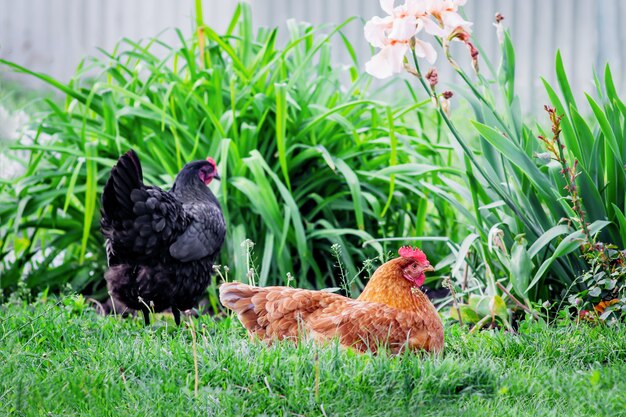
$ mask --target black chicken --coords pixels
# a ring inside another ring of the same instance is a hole
[[[171,190],[165,191],[157,187],[144,185],[141,165],[137,155],[132,149],[122,156],[112,170],[103,192],[101,229],[106,241],[106,250],[109,267],[105,274],[109,292],[113,297],[133,309],[142,311],[146,324],[149,324],[149,310],[162,311],[171,307],[177,326],[180,322],[180,311],[192,308],[205,292],[209,283],[213,265],[223,243],[225,234],[225,224],[220,206],[215,196],[207,186],[214,178],[220,180],[215,163],[211,158],[189,163],[178,174]]]

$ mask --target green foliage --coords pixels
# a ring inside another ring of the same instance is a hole
[[[1,64],[40,78],[66,95],[63,106],[47,99],[47,112],[36,125],[35,144],[13,147],[27,154],[26,173],[14,183],[0,181],[0,288],[11,291],[19,286],[60,288],[68,282],[77,289],[98,293],[105,261],[102,239],[99,232],[99,193],[117,157],[132,146],[141,157],[147,182],[166,187],[186,161],[214,156],[223,181],[215,186],[229,229],[221,263],[232,267],[231,278],[267,285],[286,283],[302,287],[340,286],[355,295],[371,267],[370,259],[384,260],[404,240],[420,242],[441,276],[450,275],[464,307],[482,320],[468,296],[511,304],[512,295],[527,306],[587,290],[590,279],[575,279],[590,268],[580,252],[581,243],[592,238],[620,248],[626,247],[626,107],[618,95],[608,65],[594,97],[587,95],[588,110],[576,103],[559,53],[555,63],[558,88],[543,82],[560,124],[550,140],[542,127],[524,119],[515,89],[515,52],[509,33],[505,33],[499,69],[482,57],[487,72],[471,77],[458,67],[465,86],[453,86],[454,97],[463,97],[474,113],[474,120],[468,120],[467,113],[431,113],[430,99],[422,100],[407,82],[413,103],[398,105],[377,100],[385,90],[370,90],[370,78],[363,74],[352,48],[341,32],[346,25],[359,23],[353,18],[336,27],[320,28],[288,21],[288,39],[283,47],[277,46],[278,29],[253,29],[249,5],[238,6],[225,34],[219,35],[201,21],[201,11],[196,16],[197,30],[189,40],[178,31],[180,46],[168,45],[156,37],[142,44],[125,38],[114,51],[84,61],[68,85],[3,60]],[[333,38],[340,38],[352,62],[343,70],[333,63],[330,45]],[[507,325],[510,313],[492,314],[488,313]],[[213,282],[211,304],[217,309]],[[434,92],[420,79],[429,95]]]
[[[320,347],[305,341],[296,345],[286,341],[270,345],[248,339],[236,318],[227,317],[219,322],[206,315],[176,329],[170,319],[162,327],[145,328],[140,320],[97,316],[91,308],[82,309],[77,297],[0,309],[0,393],[0,415],[74,415],[106,416],[169,415],[201,416],[212,415],[340,415],[344,416],[407,415],[517,416],[570,415],[580,416],[621,415],[626,405],[623,388],[626,381],[626,328],[622,325],[613,327],[564,324],[560,328],[529,321],[522,322],[518,335],[498,330],[468,334],[458,325],[446,326],[446,352],[442,357],[407,354],[399,356],[358,354],[342,349],[335,343]]]
[[[330,38],[341,36],[340,30],[352,20],[326,30],[288,21],[289,38],[283,49],[277,46],[277,30],[261,29],[253,36],[250,7],[243,2],[236,10],[224,36],[201,24],[189,41],[178,31],[180,46],[168,45],[156,38],[141,44],[125,38],[113,52],[85,60],[68,85],[5,60],[0,62],[11,69],[33,75],[61,91],[66,97],[62,107],[49,100],[47,114],[37,123],[35,144],[14,147],[28,152],[25,174],[14,184],[0,184],[0,262],[5,269],[0,284],[5,289],[13,289],[21,276],[26,275],[29,288],[58,287],[69,281],[74,288],[97,293],[105,264],[103,241],[99,232],[99,194],[117,157],[131,147],[140,155],[147,183],[166,187],[186,161],[214,156],[223,180],[214,190],[220,199],[228,226],[227,244],[222,252],[222,263],[231,265],[233,278],[244,279],[251,266],[242,242],[248,239],[256,243],[258,282],[265,284],[283,283],[287,272],[292,274],[298,286],[340,285],[333,273],[332,244],[340,244],[347,277],[356,277],[362,260],[379,257],[388,249],[396,251],[396,244],[378,243],[373,238],[392,236],[451,236],[457,228],[452,210],[444,201],[431,203],[425,200],[429,192],[418,183],[422,178],[439,185],[438,174],[459,175],[457,170],[439,164],[450,149],[435,149],[414,116],[426,102],[397,107],[374,100],[368,90],[370,79],[362,74],[356,59],[347,70],[340,70],[332,61]],[[445,243],[434,241],[431,252],[436,255]],[[345,47],[351,55],[353,49],[346,40]]]
[[[494,326],[498,325],[509,330],[513,330],[511,323],[511,318],[505,302],[499,295],[484,295],[480,296],[470,293],[467,304],[461,304],[451,307],[449,311],[449,316],[453,319],[463,324],[467,324],[472,326],[472,332],[479,330],[489,324]]]
[[[578,278],[587,288],[579,294],[570,297],[570,302],[577,307],[586,307],[593,311],[594,305],[599,311],[601,320],[626,318],[626,251],[618,250],[615,245],[606,245],[602,243],[596,243],[585,251],[584,257],[590,268]],[[580,305],[580,300],[585,300],[587,305]],[[607,304],[601,308],[597,306],[602,302]]]
[[[533,264],[527,249],[527,243],[523,236],[518,236],[512,246],[510,262],[510,281],[517,295],[523,298],[527,298],[526,293],[529,287]]]
[[[466,91],[457,85],[474,112],[473,130],[458,129],[455,116],[451,120],[441,108],[440,113],[464,155],[468,178],[465,182],[467,201],[472,203],[473,208],[457,212],[468,221],[467,236],[456,256],[458,268],[451,269],[457,285],[464,291],[484,291],[493,296],[497,294],[496,281],[500,281],[529,307],[531,302],[564,297],[568,291],[585,288],[575,278],[588,267],[580,252],[581,244],[591,236],[597,236],[601,240],[624,247],[626,235],[620,226],[624,221],[624,181],[626,177],[626,143],[624,136],[626,109],[617,95],[607,66],[604,85],[597,84],[600,104],[587,95],[589,109],[595,120],[590,125],[580,113],[564,71],[561,56],[557,53],[556,68],[560,96],[548,82],[544,84],[557,115],[562,116],[560,128],[552,122],[553,135],[561,140],[552,148],[542,128],[524,120],[518,98],[514,90],[514,51],[510,37],[507,33],[502,46],[503,59],[497,72],[488,60],[482,58],[490,74],[476,74],[475,80],[458,67],[458,72],[466,84]],[[426,91],[431,89],[420,79]]]

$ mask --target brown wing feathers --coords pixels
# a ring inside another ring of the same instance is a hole
[[[443,348],[443,334],[440,327],[440,321],[428,322],[416,312],[400,311],[379,303],[352,300],[337,294],[284,287],[270,287],[260,288],[234,282],[223,284],[220,288],[220,299],[223,305],[237,312],[239,319],[250,334],[266,340],[274,339],[296,338],[304,331],[307,335],[321,341],[338,338],[341,344],[360,351],[370,350],[375,352],[381,345],[385,345],[395,354],[406,348],[438,351]]]
[[[283,287],[254,287],[244,284],[234,282],[220,285],[220,299],[223,305],[235,311],[245,328],[251,333],[263,339],[270,338],[275,338],[279,339],[297,337],[302,327],[307,325],[309,315],[319,311],[328,304],[328,296],[342,297],[334,294]]]

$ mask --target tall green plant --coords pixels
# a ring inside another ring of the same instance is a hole
[[[514,50],[508,31],[504,37],[502,65],[492,81],[478,75],[478,87],[470,86],[469,100],[477,120],[473,124],[478,134],[478,147],[464,146],[464,151],[480,170],[477,180],[484,184],[484,191],[477,197],[485,204],[492,204],[485,218],[489,227],[507,229],[506,246],[515,248],[517,257],[509,257],[498,252],[497,264],[491,264],[491,271],[502,270],[501,277],[508,277],[518,297],[535,300],[563,296],[567,290],[582,284],[574,281],[576,276],[587,267],[579,249],[585,237],[578,221],[579,216],[570,203],[572,196],[569,180],[564,177],[562,163],[552,157],[538,137],[546,134],[541,130],[523,122],[518,98],[514,92]],[[564,71],[560,52],[556,59],[557,79],[564,101],[545,79],[544,85],[558,114],[564,116],[561,123],[563,132],[562,157],[577,165],[578,173],[574,184],[578,189],[587,217],[584,221],[591,235],[600,234],[600,239],[623,246],[626,242],[620,230],[624,207],[624,150],[622,145],[624,114],[619,111],[619,100],[612,85],[612,79],[608,66],[605,74],[606,88],[598,87],[599,97],[607,97],[604,110],[587,94],[587,98],[596,120],[595,124],[590,126],[579,112]],[[516,262],[524,262],[528,268],[530,258],[535,260],[531,279],[519,285],[521,273],[516,266]],[[523,233],[531,245],[522,249],[510,239]],[[459,133],[456,138],[461,142],[468,140]]]
[[[440,178],[449,187],[432,191],[452,204],[458,195],[471,204],[459,204],[459,215],[467,220],[467,236],[451,255],[452,274],[463,291],[485,291],[496,299],[500,292],[497,283],[501,281],[520,298],[527,302],[561,297],[572,288],[581,285],[574,280],[587,267],[578,248],[586,235],[579,228],[578,213],[570,203],[572,196],[569,180],[563,176],[561,163],[553,159],[537,136],[546,134],[533,124],[524,122],[518,97],[515,93],[515,52],[509,33],[505,31],[498,16],[497,24],[502,32],[502,60],[498,70],[482,56],[470,37],[468,24],[456,12],[457,4],[451,3],[445,11],[430,3],[425,10],[416,11],[408,4],[400,9],[388,10],[395,29],[390,32],[376,20],[369,21],[365,31],[371,43],[384,50],[370,61],[370,73],[384,77],[403,67],[416,77],[423,90],[438,106],[439,114],[464,156],[464,168],[468,178],[462,181]],[[545,86],[552,103],[563,117],[563,158],[578,162],[579,176],[575,179],[587,216],[585,227],[591,235],[600,234],[600,239],[624,247],[624,189],[626,154],[624,135],[624,107],[615,90],[610,72],[606,70],[604,87],[597,81],[600,104],[588,95],[587,100],[595,118],[591,126],[580,113],[564,71],[561,56],[557,53],[556,70],[561,96],[544,80]],[[422,58],[432,58],[434,51],[426,41],[421,26],[439,41],[446,57],[465,85],[454,85],[451,92],[440,92],[436,68],[422,73]],[[473,129],[460,128],[457,118],[447,114],[448,100],[455,93],[463,97],[474,111]],[[473,76],[452,58],[448,45],[453,41],[460,41],[468,47],[474,70]],[[403,57],[404,50],[412,57],[402,65],[392,61]],[[413,20],[404,15],[416,12]],[[385,52],[394,48],[399,52]]]
[[[461,176],[461,171],[438,163],[452,152],[450,148],[434,149],[423,131],[427,118],[414,116],[427,101],[398,107],[372,99],[369,77],[361,75],[353,49],[340,32],[352,19],[327,31],[291,21],[287,22],[289,39],[283,48],[277,47],[277,29],[261,29],[253,36],[250,6],[243,2],[237,8],[225,34],[220,35],[203,23],[198,12],[197,30],[190,40],[177,30],[180,45],[169,45],[156,38],[141,44],[125,38],[112,53],[85,60],[68,85],[2,59],[1,64],[41,79],[67,96],[62,107],[48,100],[49,111],[37,126],[39,134],[34,145],[16,147],[30,152],[25,175],[13,185],[1,184],[0,262],[4,268],[1,287],[11,289],[25,275],[29,287],[58,286],[68,281],[76,288],[98,289],[105,266],[104,245],[98,229],[100,192],[117,157],[132,146],[142,159],[146,182],[166,187],[186,161],[214,156],[223,179],[216,189],[228,226],[227,243],[222,252],[222,263],[231,266],[231,278],[243,279],[252,263],[258,272],[260,285],[279,283],[291,272],[300,286],[339,284],[333,273],[332,244],[341,244],[343,261],[351,278],[359,274],[359,260],[383,256],[398,245],[375,242],[380,236],[448,236],[457,232],[452,209],[446,202],[427,202],[429,191],[415,182],[421,178],[444,187],[436,175]],[[331,59],[331,39],[340,38],[352,61],[348,70],[340,71]],[[433,253],[441,253],[447,239],[433,240]],[[248,255],[247,240],[255,242],[252,259]]]

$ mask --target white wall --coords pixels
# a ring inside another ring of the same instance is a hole
[[[474,34],[489,56],[495,56],[497,45],[493,23],[495,11],[500,11],[505,17],[504,23],[511,27],[517,55],[518,90],[527,111],[537,112],[545,100],[540,75],[554,81],[553,62],[557,48],[561,49],[571,81],[578,93],[593,90],[592,67],[602,68],[607,58],[612,65],[618,86],[624,86],[623,68],[625,60],[626,25],[619,24],[626,19],[626,2],[619,0],[469,0],[465,9],[468,19],[474,22]],[[96,45],[110,51],[122,36],[134,39],[152,36],[167,28],[177,27],[190,34],[193,20],[193,0],[0,0],[0,57],[11,60],[34,70],[45,72],[62,80],[67,80],[83,55],[96,53]],[[382,14],[377,0],[251,0],[256,24],[264,26],[280,26],[290,17],[315,23],[338,23],[350,16],[357,15],[365,19]],[[236,4],[236,0],[204,0],[205,21],[220,31],[224,29]],[[344,32],[353,41],[363,60],[370,54],[369,49],[363,40],[361,22],[353,22]],[[172,41],[176,38],[170,30],[163,36]],[[445,67],[440,59],[438,67]]]

